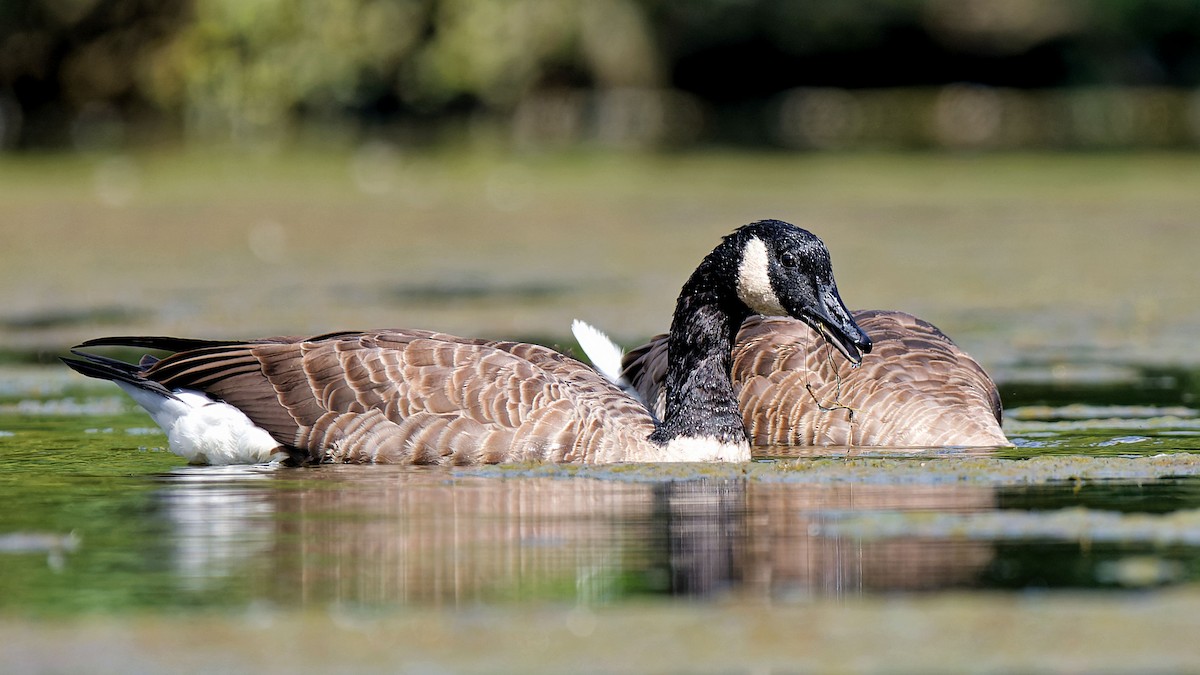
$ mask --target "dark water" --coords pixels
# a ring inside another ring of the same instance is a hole
[[[1200,579],[1200,464],[1187,463],[1200,442],[1187,387],[1156,384],[1091,385],[1095,398],[1069,392],[1071,405],[1061,405],[1061,387],[1010,386],[1007,431],[1018,447],[981,456],[958,452],[874,453],[829,450],[798,458],[767,458],[747,467],[676,466],[591,469],[519,466],[463,470],[394,467],[242,468],[186,467],[160,447],[165,440],[145,417],[105,389],[74,391],[51,384],[32,394],[18,384],[39,381],[35,371],[15,377],[0,412],[0,611],[60,615],[156,610],[355,607],[361,608],[514,606],[548,602],[604,606],[681,597],[705,600],[735,598],[790,602],[904,592],[1172,587]],[[1171,382],[1190,383],[1187,373],[1177,373]]]

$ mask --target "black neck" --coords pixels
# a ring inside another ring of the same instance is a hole
[[[738,330],[750,311],[737,297],[730,280],[736,278],[736,267],[713,253],[700,266],[685,285],[677,302],[668,339],[668,368],[666,378],[666,408],[663,420],[650,439],[662,444],[678,437],[712,437],[724,442],[741,442],[747,439],[731,379],[732,350]]]

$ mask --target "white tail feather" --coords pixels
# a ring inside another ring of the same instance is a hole
[[[622,359],[625,352],[600,330],[581,320],[575,319],[572,324],[572,332],[583,351],[591,361],[596,370],[636,400],[646,405],[640,394],[622,375]]]
[[[572,331],[581,348],[590,360],[595,368],[609,380],[619,385],[623,384],[621,376],[623,352],[605,333],[593,326],[581,320],[575,319],[572,324]]]

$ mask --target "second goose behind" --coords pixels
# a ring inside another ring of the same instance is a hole
[[[874,349],[855,367],[835,357],[818,331],[803,323],[784,318],[750,317],[742,326],[732,353],[732,376],[748,435],[755,446],[843,446],[910,448],[1011,446],[1001,428],[1001,402],[995,384],[976,360],[962,350],[932,324],[900,311],[866,310],[851,313],[858,325],[872,336]],[[665,392],[662,387],[667,366],[666,336],[660,336],[626,354],[620,370],[619,378],[654,409],[663,409]]]

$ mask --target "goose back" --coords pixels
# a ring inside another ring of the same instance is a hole
[[[857,369],[839,357],[820,335],[802,322],[784,318],[751,317],[742,324],[733,352],[732,378],[750,441],[757,446],[981,447],[1010,445],[1000,428],[1001,402],[994,383],[981,366],[932,324],[900,311],[862,310],[853,312],[854,319],[871,337],[875,345]],[[662,411],[662,383],[667,360],[665,339],[659,336],[625,355],[623,376],[654,409]]]
[[[286,337],[240,342],[193,343],[188,349],[149,364],[141,376],[170,389],[195,389],[241,410],[301,462],[472,464],[531,459],[561,462],[606,462],[645,457],[653,451],[646,439],[655,428],[653,419],[637,402],[582,363],[550,349],[532,344],[463,338],[435,332],[408,329],[339,334],[308,339]],[[155,349],[173,345],[143,337],[136,346]]]

